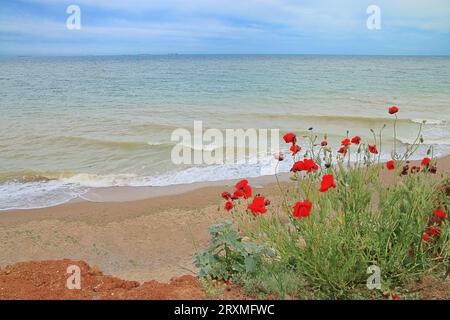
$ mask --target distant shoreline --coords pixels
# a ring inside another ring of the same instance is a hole
[[[450,54],[431,55],[427,54],[354,54],[342,54],[332,53],[328,54],[316,53],[153,53],[131,54],[122,53],[124,54],[103,54],[73,55],[0,55],[0,59],[3,58],[76,58],[99,57],[122,57],[163,56],[173,57],[182,56],[311,56],[334,57],[427,57],[450,58]]]

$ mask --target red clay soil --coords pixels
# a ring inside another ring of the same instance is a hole
[[[160,283],[156,281],[151,281],[141,284],[135,281],[128,281],[105,275],[97,268],[92,268],[83,261],[61,260],[57,261],[25,262],[17,263],[0,270],[0,299],[98,299],[150,299],[154,300],[163,299],[207,299],[196,277],[188,275],[172,279],[169,283]],[[69,276],[66,272],[69,265],[77,265],[81,271],[81,289],[68,289],[66,285]]]

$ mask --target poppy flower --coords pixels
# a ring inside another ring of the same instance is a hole
[[[229,192],[222,192],[221,197],[226,200],[230,200],[232,196]]]
[[[255,216],[259,214],[263,214],[267,212],[267,209],[265,208],[266,204],[266,199],[263,197],[255,197],[252,202],[252,203],[248,205],[248,209],[252,211],[253,212]]]
[[[345,139],[341,141],[342,146],[346,147],[350,145],[351,143],[350,139]]]
[[[431,174],[436,174],[437,170],[437,167],[436,166],[432,166],[429,170],[429,172],[433,173]]]
[[[233,207],[233,203],[231,201],[227,201],[225,204],[225,209],[226,211],[230,211]]]
[[[316,170],[318,169],[318,165],[311,159],[306,159],[306,158],[304,159],[304,163],[306,170],[306,171],[311,172],[311,170]]]
[[[334,178],[333,175],[329,174],[325,175],[324,175],[321,182],[320,192],[325,192],[330,188],[336,188],[336,186],[334,182]]]
[[[369,145],[368,148],[369,148],[369,152],[373,154],[378,154],[378,151],[376,145]]]
[[[337,152],[344,155],[344,157],[347,153],[347,148],[345,147],[341,147]]]
[[[243,188],[243,187],[248,185],[248,180],[244,179],[240,181],[235,184],[235,188],[238,190],[244,189]]]
[[[430,164],[431,160],[430,158],[426,157],[424,157],[421,162],[421,165],[424,166],[428,166]]]
[[[290,132],[292,133],[287,133],[283,138],[286,143],[294,143],[292,144],[296,143],[296,137],[295,133],[294,133]]]
[[[235,195],[240,196],[244,196],[245,199],[247,199],[251,197],[252,193],[252,189],[248,184],[248,180],[244,179],[235,184],[236,190]],[[239,190],[241,192],[238,192]],[[237,191],[238,193],[236,194]]]
[[[386,164],[387,169],[390,170],[394,170],[395,168],[395,162],[393,160],[389,160]]]
[[[290,152],[291,150],[293,156],[297,154],[301,149],[298,145],[293,144],[290,149]]]
[[[434,213],[435,213],[435,215],[439,217],[441,219],[445,219],[446,217],[446,213],[439,208],[437,208]]]
[[[291,172],[305,171],[310,172],[313,170],[317,170],[318,169],[318,165],[314,163],[315,162],[311,159],[304,159],[303,161],[299,161],[295,162],[292,168],[291,167]]]
[[[432,227],[429,229],[429,233],[432,235],[439,236],[440,234],[439,228],[435,227]]]
[[[398,294],[391,294],[392,301],[393,300],[395,300],[399,299],[400,295]]]
[[[424,242],[428,242],[430,238],[430,235],[427,233],[425,233],[422,238],[422,239]]]
[[[408,174],[409,166],[410,165],[405,164],[407,165],[403,166],[402,171],[401,175],[402,173],[402,175],[406,175]]]
[[[416,166],[412,166],[410,172],[412,173],[416,173],[420,172],[420,167]]]
[[[328,145],[328,142],[324,140],[324,141],[321,142],[321,146],[324,147]]]
[[[266,206],[270,205],[271,202],[269,201],[271,200],[265,199],[265,204]]]
[[[236,190],[233,194],[232,199],[235,200],[243,196],[244,196],[244,192],[243,191],[239,189],[240,190]]]
[[[243,190],[244,194],[244,198],[247,199],[251,197],[252,195],[252,188],[248,185],[244,187]]]
[[[356,145],[360,144],[361,138],[360,136],[356,136],[351,139],[351,143],[356,144],[358,144]]]
[[[285,160],[284,159],[284,155],[281,153],[280,153],[275,156],[276,160],[281,161]]]
[[[391,106],[389,109],[389,114],[391,114],[391,115],[396,113],[400,110],[399,109],[398,107],[394,105],[395,106]]]
[[[311,212],[312,204],[312,203],[306,200],[302,202],[297,202],[294,207],[293,216],[295,218],[299,218],[297,219],[309,217]]]

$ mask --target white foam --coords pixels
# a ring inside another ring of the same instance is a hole
[[[65,203],[76,198],[88,190],[82,187],[68,184],[60,180],[52,180],[45,182],[39,182],[19,183],[13,182],[0,185],[0,210],[26,209],[47,207],[54,206]]]
[[[25,209],[47,207],[64,203],[82,195],[92,188],[120,186],[164,186],[202,182],[211,182],[231,179],[252,178],[267,175],[272,175],[276,172],[289,172],[294,161],[288,150],[283,150],[285,161],[278,162],[272,154],[260,155],[258,161],[251,161],[218,165],[198,166],[176,171],[169,172],[156,176],[149,176],[133,174],[118,174],[102,175],[82,173],[77,174],[72,177],[59,180],[51,180],[46,182],[10,183],[0,185],[0,210],[17,209]],[[433,154],[437,157],[450,154],[450,145],[435,145]],[[425,145],[422,145],[412,159],[421,159],[429,148]],[[390,160],[390,150],[387,146],[383,146],[382,154],[379,160],[384,161]],[[404,152],[404,146],[398,146],[398,152]],[[352,161],[356,160],[356,153],[351,153]],[[303,158],[303,154],[298,159]]]

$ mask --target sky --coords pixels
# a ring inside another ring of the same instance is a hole
[[[244,0],[60,0],[9,0],[0,2],[0,56],[21,55],[48,56],[143,54],[324,54],[400,55],[450,55],[450,0]],[[71,14],[65,12],[70,5],[77,5],[80,9],[80,30],[69,30],[65,24]],[[367,26],[367,21],[371,14],[366,11],[371,4],[380,8],[380,29],[370,30]]]

